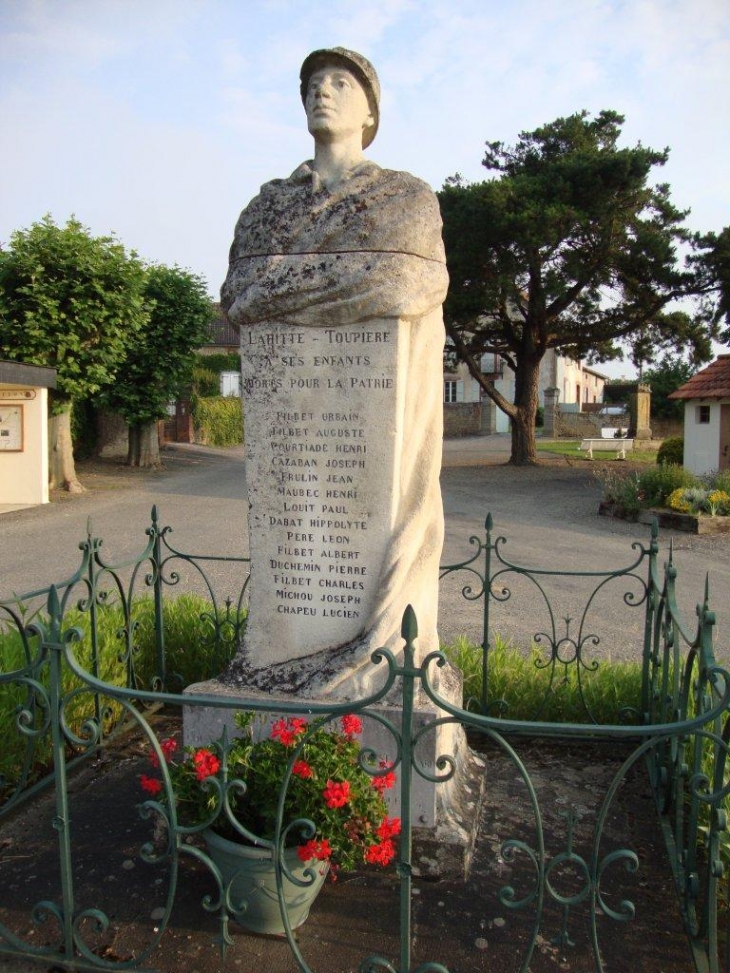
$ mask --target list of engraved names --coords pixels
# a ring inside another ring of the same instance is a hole
[[[264,533],[269,591],[273,610],[280,616],[356,623],[365,618],[378,572],[380,538],[371,535],[371,512],[382,513],[381,486],[390,481],[392,443],[386,433],[373,437],[373,417],[381,416],[395,394],[396,379],[393,370],[395,334],[388,328],[299,329],[281,326],[271,329],[252,329],[242,336],[243,386],[247,400],[257,404],[260,435],[257,462],[260,474],[267,470],[274,488],[266,491],[265,510],[252,499],[252,519]]]

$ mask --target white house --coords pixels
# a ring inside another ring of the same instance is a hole
[[[51,368],[0,360],[0,505],[22,506],[49,503],[48,424],[48,389],[56,389],[56,370]]]
[[[718,359],[696,374],[686,383],[668,397],[684,401],[684,450],[683,465],[692,472],[699,475],[712,471],[730,468],[730,355],[720,355]]]
[[[554,349],[550,349],[541,362],[539,380],[539,403],[543,406],[545,389],[556,387],[559,391],[558,401],[564,411],[580,411],[588,404],[603,402],[603,390],[607,377],[592,368],[556,353]],[[470,375],[466,366],[461,362],[454,370],[444,371],[444,402],[447,407],[451,403],[478,403],[486,398],[479,385]],[[493,381],[495,386],[510,402],[514,401],[514,374],[502,361],[499,355],[488,354],[483,356],[481,362],[482,372]],[[505,432],[509,431],[509,420],[505,413],[495,407],[495,432]]]

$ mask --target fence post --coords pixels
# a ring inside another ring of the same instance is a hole
[[[94,678],[99,678],[99,658],[97,600],[97,555],[101,539],[92,536],[92,522],[90,516],[87,520],[87,540],[79,545],[84,553],[87,563],[87,575],[89,590],[89,614],[90,620],[89,631],[91,643],[91,671]],[[94,713],[98,726],[102,725],[99,694],[94,692]]]
[[[65,751],[62,716],[63,689],[62,684],[62,668],[64,648],[61,631],[62,623],[62,612],[56,587],[51,585],[47,604],[49,618],[47,631],[43,633],[44,648],[50,651],[49,695],[50,721],[55,787],[55,805],[56,811],[52,824],[58,835],[62,896],[60,915],[55,912],[63,933],[65,954],[70,960],[74,954],[74,936],[73,932],[74,904],[73,874],[70,838],[70,828]]]
[[[153,505],[151,512],[151,526],[148,532],[153,537],[153,578],[156,668],[157,676],[160,682],[160,688],[165,688],[167,683],[164,626],[164,610],[162,564],[161,533],[159,527],[157,506]]]
[[[400,879],[400,969],[407,972],[411,967],[412,838],[411,803],[413,761],[412,744],[413,726],[414,678],[421,673],[415,667],[413,644],[418,634],[416,615],[410,604],[404,612],[400,634],[405,641],[402,674],[402,706],[401,740],[402,748],[401,775],[401,836],[399,848],[400,855],[397,867]]]
[[[480,704],[482,713],[488,716],[488,692],[489,658],[490,647],[489,640],[491,583],[491,560],[492,546],[491,535],[493,524],[491,512],[487,514],[485,522],[486,542],[484,550],[485,554],[483,588],[484,603],[483,612],[482,659],[482,687]]]
[[[651,720],[650,704],[652,651],[656,609],[658,592],[655,583],[655,576],[658,551],[658,522],[656,517],[651,521],[646,596],[645,618],[642,659],[641,709],[644,722],[648,724]]]

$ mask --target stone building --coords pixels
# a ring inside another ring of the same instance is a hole
[[[445,435],[449,437],[509,432],[509,419],[483,392],[464,364],[460,363],[454,368],[444,370],[444,409]],[[545,405],[545,393],[547,389],[558,389],[558,401],[563,412],[590,411],[590,407],[602,403],[606,376],[592,368],[561,355],[550,349],[544,357],[540,366],[539,389],[540,404]],[[496,388],[510,401],[514,401],[514,375],[497,354],[485,354],[482,358],[482,370],[486,377],[493,381]]]

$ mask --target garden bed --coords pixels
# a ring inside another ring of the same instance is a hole
[[[708,535],[730,533],[730,517],[683,513],[663,508],[649,508],[634,512],[627,513],[621,505],[611,501],[604,500],[599,503],[599,515],[623,519],[644,524],[651,524],[655,518],[661,528],[680,530],[699,535]]]

